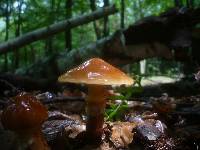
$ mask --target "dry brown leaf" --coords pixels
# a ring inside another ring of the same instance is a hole
[[[132,129],[136,127],[136,124],[128,122],[117,122],[113,124],[112,130],[112,134],[110,138],[110,139],[114,144],[117,148],[124,147],[126,147],[132,142],[133,138],[133,134]]]

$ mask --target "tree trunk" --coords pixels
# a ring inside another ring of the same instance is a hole
[[[31,57],[30,58],[31,62],[35,62],[36,57],[34,48],[31,44],[30,47],[30,55]]]
[[[8,53],[4,54],[4,67],[3,68],[4,72],[7,72],[8,70],[8,55],[7,54]]]
[[[179,8],[183,6],[183,4],[182,0],[174,0],[174,4],[176,8],[177,6]]]
[[[93,24],[94,29],[96,36],[96,38],[97,40],[101,38],[101,32],[98,26],[96,21],[94,21]],[[93,13],[93,11],[96,11],[96,3],[95,5],[96,0],[90,0],[90,7]]]
[[[53,52],[53,43],[51,42],[53,42],[51,37],[50,37],[46,39],[45,42],[45,55],[47,55],[47,56],[52,54]]]
[[[103,34],[104,32],[104,37],[108,36],[109,34],[109,23],[108,16],[105,16],[104,19],[104,29],[103,27],[104,31]],[[109,0],[104,0],[104,7],[110,6],[109,5]]]
[[[66,28],[73,28],[90,22],[112,14],[116,13],[117,11],[116,7],[113,5],[102,9],[100,9],[90,14],[84,15],[76,18],[72,18],[68,20],[62,21],[55,24],[51,25],[50,26],[41,28],[25,34],[24,35],[19,37],[12,40],[8,40],[7,42],[0,44],[0,54],[2,54],[8,52],[12,50],[16,50],[16,48],[19,48],[23,46],[31,43],[35,41],[40,40],[66,30]]]
[[[51,36],[50,38],[49,36],[46,40],[45,45],[46,55],[51,55],[53,52],[53,48],[54,50],[53,45],[53,37]],[[51,9],[50,7],[51,10],[50,11],[48,19],[49,18],[48,22],[51,24],[53,24],[55,21],[55,0],[51,0]]]
[[[19,0],[18,3],[18,9],[17,7],[18,11],[18,15],[17,17],[16,26],[15,37],[19,37],[20,36],[21,24],[21,12],[23,1],[21,1]],[[19,61],[20,57],[19,59],[20,55],[19,57],[20,53],[19,55],[19,49],[16,49],[14,53],[14,65],[13,63],[14,67],[14,68],[18,68],[19,66]]]
[[[70,28],[66,28],[65,35],[65,48],[69,50],[73,49],[72,48],[72,40],[71,29]],[[66,19],[70,19],[72,16],[72,0],[66,0],[65,3],[66,15]]]
[[[124,19],[125,5],[125,1],[123,0],[121,0],[121,8],[120,19],[121,19],[120,26],[122,30],[125,26]]]
[[[24,53],[24,63],[26,67],[28,64],[28,54],[26,46],[24,49],[23,55]]]
[[[10,16],[9,5],[9,1],[7,0],[6,3],[6,30],[5,41],[7,41],[9,37],[9,28]],[[7,54],[5,54],[4,57],[4,67],[3,68],[5,69],[3,69],[5,73],[8,69],[8,61]]]
[[[141,60],[139,64],[140,64],[140,72],[141,74],[145,74],[146,72],[146,63],[147,63],[145,59],[143,60]],[[139,16],[141,20],[144,16],[143,11],[143,7],[142,9],[141,2],[142,4],[141,0],[138,0],[138,4],[140,11],[139,12]]]
[[[186,6],[189,8],[193,8],[193,2],[195,1],[191,0],[186,0]]]

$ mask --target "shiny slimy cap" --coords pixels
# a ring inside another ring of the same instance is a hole
[[[103,60],[99,58],[93,58],[83,63],[77,67],[68,71],[59,77],[57,81],[61,82],[82,83],[87,84],[108,85],[132,85],[134,82],[134,80],[128,76],[123,72],[111,65]]]

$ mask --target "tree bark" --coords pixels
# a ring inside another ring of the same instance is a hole
[[[52,42],[52,37],[50,37],[46,39],[45,42],[45,55],[51,55],[53,52],[53,42],[52,44],[53,40]]]
[[[29,48],[30,46],[30,54],[28,56],[30,55],[32,57],[28,57],[30,58],[28,59],[32,61],[29,61],[35,63],[36,57],[35,53],[35,49],[34,49],[33,45],[30,44]]]
[[[93,25],[96,36],[96,38],[97,40],[101,38],[101,32],[98,26],[96,21],[93,21]],[[96,11],[96,3],[95,5],[96,0],[90,0],[90,7],[92,11],[92,12]]]
[[[65,48],[69,50],[73,49],[72,48],[72,40],[71,29],[70,28],[66,28],[65,35]],[[65,3],[66,15],[66,19],[68,19],[72,17],[72,0],[66,0]]]
[[[54,50],[53,45],[54,42],[53,37],[48,37],[46,40],[46,44],[48,44],[46,46],[47,50],[46,48],[47,53],[45,54],[50,55],[52,54]],[[50,24],[53,24],[55,20],[55,0],[51,0],[51,9],[49,14],[50,16],[49,15],[49,20]]]
[[[35,41],[40,40],[66,30],[66,28],[72,28],[85,24],[103,17],[106,16],[116,13],[117,11],[116,7],[113,4],[112,6],[106,7],[102,9],[96,11],[90,14],[84,15],[80,17],[74,18],[56,23],[57,24],[49,25],[51,26],[41,28],[25,34],[24,35],[17,38],[13,39],[1,44],[0,47],[0,54],[2,54],[8,52],[12,50],[16,50],[16,49],[28,44],[29,44]]]
[[[26,46],[24,49],[23,55],[24,54],[23,58],[24,56],[24,63],[26,67],[28,64],[28,52]]]
[[[122,30],[125,26],[124,19],[125,5],[125,1],[123,0],[121,0],[121,8],[120,19],[121,19],[120,26]]]
[[[17,9],[18,12],[16,24],[16,28],[15,35],[16,38],[20,36],[21,28],[21,12],[23,1],[19,0],[18,3],[18,9],[17,7],[18,11]],[[19,57],[20,53],[19,55],[19,49],[16,49],[14,52],[14,65],[13,63],[14,67],[14,68],[18,68],[19,66],[19,61],[20,57],[19,59],[20,55]]]
[[[47,78],[51,77],[53,78],[57,77],[62,73],[83,62],[88,59],[95,57],[99,57],[103,59],[116,66],[119,66],[139,61],[145,58],[157,57],[172,58],[171,55],[171,51],[164,45],[160,44],[156,42],[148,43],[144,43],[133,45],[124,45],[124,42],[122,41],[123,31],[119,31],[114,34],[110,36],[101,39],[84,47],[77,49],[73,49],[69,52],[63,52],[56,55],[52,57],[49,57],[49,59],[41,60],[39,61],[31,67],[25,72],[21,75],[28,75],[37,78],[38,76],[42,78]],[[59,66],[55,67],[57,66],[52,67],[52,61],[53,62]],[[54,71],[56,67],[57,71]]]
[[[53,37],[48,37],[45,42],[45,55],[51,55],[52,54],[54,49],[53,46],[53,40],[54,42]],[[51,0],[50,8],[50,12],[48,17],[48,21],[51,25],[52,24],[55,22],[55,0]]]
[[[146,72],[146,65],[147,61],[145,60],[146,59],[142,60],[139,62],[140,66],[140,74],[143,74],[143,76]],[[141,20],[144,16],[143,11],[142,5],[141,7],[142,4],[140,3],[142,3],[141,0],[138,0],[138,4],[140,11],[139,12],[139,16]]]
[[[55,80],[43,79],[35,79],[31,77],[26,76],[22,76],[13,74],[5,73],[7,74],[0,74],[0,87],[1,85],[0,93],[4,90],[9,90],[3,84],[7,83],[13,86],[12,92],[14,93],[16,92],[20,92],[21,89],[23,91],[24,89],[29,91],[30,90],[51,90],[49,89],[55,90],[57,88],[57,84]],[[16,88],[17,86],[17,90]],[[14,91],[15,90],[17,91]]]
[[[179,8],[183,6],[182,0],[174,0],[175,7],[178,7]]]
[[[186,6],[189,8],[193,8],[194,1],[192,0],[186,0]]]
[[[104,29],[103,27],[104,31],[103,34],[104,32],[104,37],[108,36],[109,34],[109,23],[108,16],[105,16],[104,19]],[[109,0],[104,0],[104,7],[110,6],[109,5]]]
[[[102,50],[106,42],[107,44],[111,38],[111,36],[98,40],[97,42],[93,43],[81,48],[77,49],[73,49],[70,51],[65,51],[61,53],[58,53],[53,56],[49,56],[48,58],[40,60],[28,68],[25,72],[21,73],[21,75],[26,75],[30,76],[34,78],[54,78],[55,80],[55,76],[57,78],[59,74],[60,74],[66,70],[70,69],[72,66],[77,65],[89,58],[92,57],[101,57]],[[55,64],[57,64],[57,66],[52,67],[52,62]],[[57,72],[55,72],[55,67],[57,70]],[[84,51],[84,55],[83,53]]]
[[[7,1],[6,4],[6,30],[5,41],[7,41],[9,37],[9,30],[10,16],[9,5],[9,1]],[[6,72],[8,69],[8,63],[7,52],[4,56],[4,71]]]

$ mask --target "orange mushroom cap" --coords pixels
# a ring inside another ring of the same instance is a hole
[[[29,94],[23,93],[22,93],[13,98],[10,105],[3,111],[1,120],[4,127],[7,129],[15,131],[25,130],[27,129],[40,128],[43,122],[47,119],[48,115],[47,110],[36,98]]]
[[[83,83],[88,84],[109,85],[120,85],[124,84],[126,85],[130,85],[134,83],[134,80],[118,69],[99,58],[93,58],[87,61],[75,68],[68,71],[64,74],[59,77],[58,80],[60,82]]]

